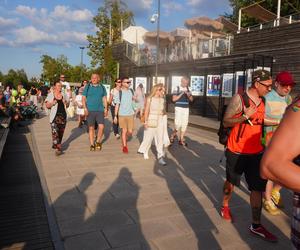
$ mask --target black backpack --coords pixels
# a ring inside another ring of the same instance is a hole
[[[223,123],[223,119],[227,108],[227,105],[224,105],[222,109],[221,118],[219,129],[217,133],[218,135],[220,145],[221,144],[225,146],[225,147],[227,146],[227,142],[231,131],[231,127],[224,127]],[[250,106],[248,94],[244,93],[239,97],[242,99],[243,110],[245,106],[247,108]],[[239,127],[238,136],[239,138],[242,128],[242,122]]]

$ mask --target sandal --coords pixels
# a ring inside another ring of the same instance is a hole
[[[171,145],[173,142],[174,144],[175,139],[177,136],[178,135],[171,135],[169,140],[170,140]]]
[[[184,141],[179,141],[178,144],[182,146],[187,146],[187,143]]]

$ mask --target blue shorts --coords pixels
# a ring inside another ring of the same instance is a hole
[[[96,124],[104,124],[104,112],[98,111],[89,111],[87,118],[88,127],[89,126],[94,126]]]

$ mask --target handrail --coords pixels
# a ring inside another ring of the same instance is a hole
[[[275,19],[271,21],[255,25],[247,27],[240,31],[239,33],[242,33],[254,31],[276,27],[291,24],[300,21],[300,12],[289,15],[282,17],[279,19]]]
[[[177,43],[171,44],[169,46],[161,48],[159,58],[159,63],[163,63],[185,61],[196,60],[198,59],[214,57],[230,55],[232,51],[232,44],[233,36],[228,36],[225,38],[210,38],[192,41],[188,38],[186,38]],[[156,48],[146,44],[143,48],[139,48],[138,46],[125,42],[126,47],[125,52],[126,57],[139,66],[146,65],[152,65],[156,63],[156,57],[157,53]]]

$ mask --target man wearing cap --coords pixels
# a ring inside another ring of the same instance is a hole
[[[276,77],[274,89],[265,96],[265,120],[269,123],[273,122],[273,125],[264,126],[264,136],[263,141],[265,146],[269,146],[268,145],[283,116],[288,105],[290,105],[292,101],[292,98],[289,94],[295,84],[294,80],[291,74],[286,71],[281,71]],[[277,215],[281,213],[277,207],[283,207],[282,202],[280,196],[280,191],[281,187],[278,183],[273,185],[273,182],[269,180],[267,183],[263,201],[263,206],[266,211],[273,215]]]
[[[259,167],[264,148],[261,143],[261,139],[264,121],[265,107],[262,97],[266,95],[272,89],[272,79],[269,72],[265,70],[258,70],[253,72],[252,86],[242,95],[236,94],[231,100],[225,113],[223,123],[225,127],[231,127],[231,131],[228,139],[226,151],[226,180],[223,189],[223,205],[221,209],[221,215],[224,220],[232,221],[232,216],[229,207],[229,203],[234,187],[240,185],[240,177],[244,173],[250,194],[250,204],[252,212],[252,223],[249,228],[251,233],[264,239],[270,241],[277,241],[277,237],[270,233],[262,226],[260,222],[262,203],[262,193],[265,191],[266,181],[260,177]]]

